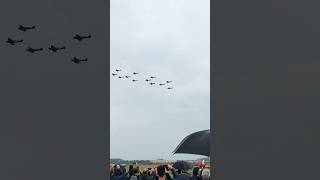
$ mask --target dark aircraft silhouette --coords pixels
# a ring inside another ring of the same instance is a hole
[[[151,80],[147,79],[144,81],[148,81],[147,82]]]
[[[152,76],[149,78],[152,78],[150,79],[157,78]]]
[[[174,89],[172,87],[168,87],[167,89]]]
[[[113,73],[112,72],[112,76],[118,75]]]
[[[42,48],[34,49],[30,47],[29,47],[25,50],[31,53],[35,53],[37,51],[41,51],[44,49]]]
[[[81,36],[77,34],[76,34],[73,38],[79,41],[83,41],[81,40],[91,38],[91,35],[90,34],[86,36]]]
[[[59,50],[63,50],[67,48],[65,46],[61,47],[58,47],[51,45],[48,49],[54,52],[57,52]]]
[[[124,77],[122,76],[117,77],[120,78],[120,79]]]
[[[152,82],[151,81],[150,85],[156,84]]]
[[[35,29],[35,26],[28,27],[20,25],[19,25],[18,29],[24,32],[26,32],[26,31],[31,29]]]
[[[133,72],[134,75],[136,75],[140,73]]]
[[[134,79],[132,81],[134,82],[139,81]]]
[[[161,86],[166,85],[164,84],[158,84]]]
[[[121,71],[121,69],[116,69],[117,72]]]
[[[78,58],[75,57],[71,59],[71,61],[77,64],[79,64],[81,62],[88,61],[88,58],[86,58],[82,59]]]
[[[171,83],[173,81],[166,81],[166,83]]]
[[[14,44],[23,42],[23,39],[19,40],[14,40],[10,38],[8,38],[6,42],[12,45],[16,45]]]
[[[130,78],[132,76],[125,76],[126,78]]]

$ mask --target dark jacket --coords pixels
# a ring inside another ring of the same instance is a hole
[[[113,176],[112,175],[111,180],[129,180],[128,177],[127,177],[122,174],[123,175],[119,175]]]
[[[185,173],[180,173],[182,174],[178,174],[174,179],[175,180],[190,180],[191,178],[191,176],[189,174]]]
[[[189,179],[192,180],[200,180],[202,179],[198,176],[193,176]]]

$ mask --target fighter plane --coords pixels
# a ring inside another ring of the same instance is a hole
[[[90,34],[86,36],[82,36],[78,34],[76,34],[73,38],[79,41],[83,41],[81,40],[91,38],[91,35]]]
[[[144,81],[148,81],[147,82],[151,80],[147,79]]]
[[[124,77],[122,76],[117,77],[120,78],[120,79]]]
[[[23,39],[19,40],[14,40],[10,38],[8,38],[6,42],[12,45],[15,45],[17,43],[23,42]]]
[[[67,48],[65,46],[61,47],[58,47],[51,45],[48,49],[54,52],[57,52],[59,50],[63,50]]]
[[[121,71],[121,69],[116,69],[116,73],[117,72]]]
[[[152,79],[157,77],[150,76],[151,80]]]
[[[168,87],[167,89],[174,89],[172,87]]]
[[[152,82],[151,81],[150,85],[156,84]]]
[[[134,72],[132,73],[135,75],[139,74],[140,73]]]
[[[29,47],[25,50],[31,53],[35,53],[37,51],[41,51],[44,49],[42,48],[34,49],[30,47]]]
[[[166,83],[171,83],[173,81],[166,81]]]
[[[162,83],[158,84],[161,86],[166,85],[164,84],[160,84]]]
[[[139,81],[134,79],[132,81],[134,82]]]
[[[35,26],[28,27],[20,25],[19,25],[18,29],[24,32],[25,32],[30,29],[35,29]]]
[[[81,62],[88,61],[88,58],[86,58],[82,59],[78,58],[75,57],[71,59],[71,61],[77,64],[79,64]]]
[[[132,76],[125,76],[125,78],[130,78]]]
[[[112,76],[114,76],[118,74],[112,73]]]

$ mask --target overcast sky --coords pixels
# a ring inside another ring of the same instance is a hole
[[[136,76],[137,82],[110,76],[111,87],[110,92],[111,103],[110,142],[110,158],[135,159],[195,159],[203,156],[177,154],[173,156],[172,152],[184,137],[193,132],[208,129],[210,124],[210,23],[209,0],[116,0],[111,0],[111,45],[111,73],[117,68],[122,69],[121,75],[132,75],[132,71],[141,73]],[[160,83],[170,80],[174,81],[170,85],[175,89],[169,90],[156,84],[152,86],[143,81],[151,75],[156,77],[155,82]]]

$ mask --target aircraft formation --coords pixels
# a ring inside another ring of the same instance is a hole
[[[111,73],[112,77],[119,79],[127,79],[132,81],[133,82],[143,82],[151,86],[155,86],[164,87],[168,90],[172,90],[174,88],[171,86],[172,82],[171,80],[162,81],[160,82],[156,82],[155,79],[159,79],[157,77],[153,76],[149,76],[145,77],[144,75],[144,78],[140,76],[140,73],[136,72],[128,73],[124,73],[123,74],[122,69],[115,69],[115,71]]]
[[[50,44],[50,46],[46,49],[54,53],[58,53],[58,51],[61,51],[66,50],[66,46],[59,46]],[[21,44],[25,43],[24,39],[20,38],[18,39],[12,38],[8,38],[6,42],[12,46],[14,46],[17,44]],[[43,47],[32,47],[28,46],[26,49],[27,52],[34,54],[38,53],[45,50]],[[36,29],[36,26],[29,26],[19,25],[17,29],[20,31],[25,32],[30,31]],[[73,39],[78,41],[82,41],[85,39],[89,39],[91,38],[91,34],[87,35],[83,35],[75,34],[73,38]],[[76,63],[74,64],[79,64],[79,63],[88,61],[88,58],[84,58],[75,57],[71,58],[71,62]]]

